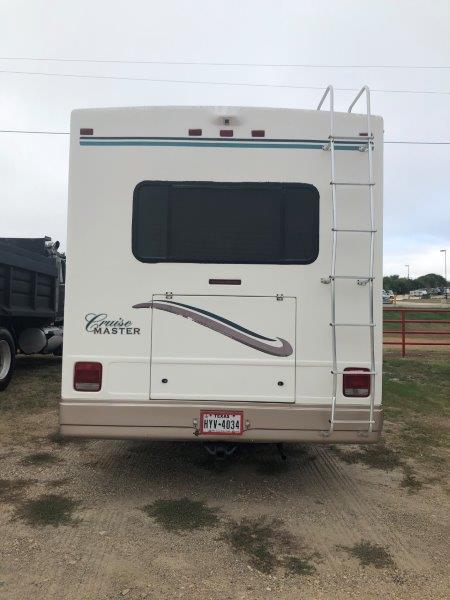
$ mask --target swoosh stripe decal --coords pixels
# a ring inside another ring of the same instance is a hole
[[[292,346],[285,340],[281,338],[272,339],[261,336],[213,313],[194,307],[173,302],[163,301],[154,301],[133,305],[133,308],[148,308],[157,309],[187,318],[203,326],[213,330],[240,343],[267,354],[275,356],[284,357],[290,356],[293,352]],[[276,345],[266,342],[276,342]]]
[[[184,304],[171,301],[165,301],[166,303],[175,305],[190,309],[205,315],[213,318],[242,332],[262,340],[267,341],[277,341],[272,338],[268,338],[256,333],[241,326],[223,317],[200,308]]]

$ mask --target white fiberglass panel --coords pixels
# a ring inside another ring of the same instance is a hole
[[[152,315],[151,399],[164,399],[295,402],[295,370],[296,300],[292,298],[233,296],[175,296],[168,298],[156,295],[148,308]]]

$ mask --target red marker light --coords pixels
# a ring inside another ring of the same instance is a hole
[[[220,130],[220,137],[233,137],[233,130],[227,130],[224,129]]]
[[[201,136],[202,134],[202,129],[189,129],[189,136]]]
[[[251,134],[253,138],[254,137],[265,137],[265,130],[252,130]]]
[[[94,131],[92,128],[81,128],[80,131],[80,135],[93,135]]]

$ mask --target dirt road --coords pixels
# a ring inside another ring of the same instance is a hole
[[[15,600],[146,598],[264,599],[431,598],[435,600],[447,598],[445,577],[448,552],[448,496],[444,490],[442,463],[418,463],[386,446],[373,452],[321,446],[287,446],[288,462],[283,462],[273,446],[245,446],[237,458],[219,465],[211,461],[198,443],[183,444],[112,441],[67,442],[55,435],[59,363],[47,358],[48,365],[24,363],[8,393],[0,419],[0,598]],[[48,374],[47,384],[38,390],[43,367]],[[395,436],[396,422],[388,422],[387,435]],[[26,410],[27,395],[34,399],[32,410]]]

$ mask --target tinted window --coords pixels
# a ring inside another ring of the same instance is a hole
[[[132,246],[134,255],[140,260],[146,262],[181,262],[307,264],[313,262],[318,254],[319,232],[319,193],[315,187],[309,184],[185,182],[168,182],[146,181],[138,184],[134,192]]]

